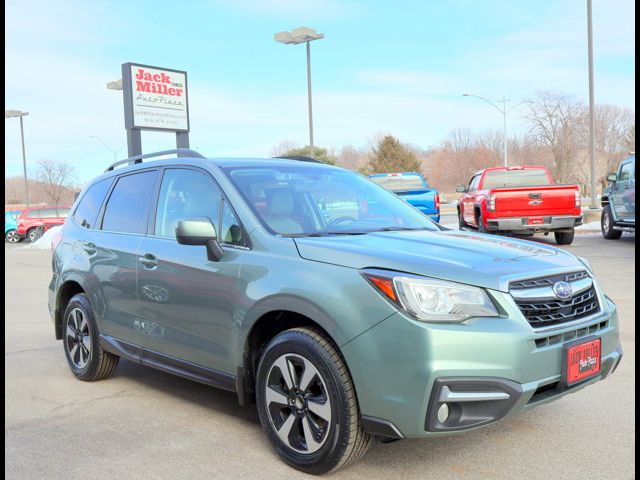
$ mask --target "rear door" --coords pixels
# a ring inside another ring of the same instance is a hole
[[[100,231],[92,231],[82,243],[82,248],[89,258],[91,270],[95,279],[97,294],[102,305],[102,318],[101,333],[133,345],[139,345],[140,320],[136,317],[138,308],[136,281],[136,270],[138,263],[138,247],[146,233],[151,203],[157,189],[158,169],[151,169],[123,175],[117,178],[112,187],[97,223]],[[90,225],[91,219],[85,221]]]
[[[142,240],[139,248],[137,281],[143,362],[153,364],[170,362],[170,357],[187,363],[174,364],[180,368],[195,369],[199,367],[235,375],[231,346],[235,344],[233,332],[235,312],[239,304],[237,283],[242,257],[248,253],[240,224],[232,208],[225,200],[221,190],[209,173],[196,168],[177,167],[165,169],[161,183],[156,211],[149,227],[149,235]],[[179,219],[208,217],[215,227],[225,255],[218,262],[208,261],[205,246],[178,245],[175,235],[175,226]],[[199,374],[209,375],[199,368]]]

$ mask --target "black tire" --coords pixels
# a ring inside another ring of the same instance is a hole
[[[15,229],[11,230],[9,230],[5,235],[5,241],[9,243],[19,243],[22,239]]]
[[[606,204],[602,211],[601,218],[601,228],[602,234],[605,239],[609,239],[614,240],[619,239],[622,235],[622,231],[613,229],[614,223],[610,205]]]
[[[477,212],[476,215],[477,230],[481,233],[488,233],[488,232],[484,224],[484,223],[481,212]]]
[[[38,228],[34,227],[30,229],[27,232],[26,236],[31,243],[34,243],[40,236],[40,232]]]
[[[575,233],[575,232],[574,228],[569,232],[554,232],[555,239],[557,244],[560,245],[570,245],[573,241]]]
[[[84,381],[95,381],[109,377],[117,367],[119,357],[111,353],[104,351],[100,345],[98,329],[89,300],[84,294],[76,294],[69,302],[65,310],[62,323],[63,346],[70,369],[77,378]]]
[[[459,229],[462,230],[466,228],[466,224],[464,221],[464,219],[462,214],[459,209],[458,212],[458,217],[459,225]]]
[[[308,328],[295,328],[281,333],[272,339],[263,351],[257,371],[256,398],[260,421],[277,453],[287,464],[306,473],[321,474],[336,470],[356,461],[366,452],[373,438],[362,430],[356,394],[350,375],[340,354],[330,340],[315,330]],[[309,398],[324,398],[323,404],[314,402],[316,406],[330,407],[326,410],[330,418],[326,421],[312,413]],[[282,361],[293,367],[296,378],[289,376],[294,388],[288,389],[281,369],[277,364]],[[307,384],[315,389],[315,393],[299,392],[297,398],[295,391],[304,381],[307,367],[315,381]],[[304,435],[304,421],[309,422],[307,431],[317,433],[314,437],[319,441],[315,445],[311,444]],[[267,388],[271,394],[280,392],[281,401],[266,400]],[[289,425],[286,442],[279,437],[277,428],[283,431]],[[318,449],[310,452],[304,452],[310,445]],[[304,399],[304,405],[300,406],[295,398]],[[297,442],[300,449],[296,450],[292,444]],[[274,421],[278,421],[280,426],[276,427]],[[309,429],[314,425],[314,430]]]

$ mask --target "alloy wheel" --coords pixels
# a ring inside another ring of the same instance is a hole
[[[12,231],[7,232],[5,236],[6,241],[10,243],[17,243],[20,241],[20,237],[15,230],[10,230]]]
[[[91,338],[87,319],[84,312],[80,308],[75,308],[69,314],[67,318],[65,340],[71,361],[77,368],[81,369],[86,366],[91,356]]]
[[[302,454],[312,454],[321,448],[327,439],[331,424],[331,405],[325,381],[315,366],[307,359],[297,354],[288,353],[280,356],[272,364],[268,373],[265,389],[266,406],[271,424],[280,440],[293,450]]]

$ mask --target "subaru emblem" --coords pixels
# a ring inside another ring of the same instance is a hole
[[[553,286],[553,291],[558,298],[562,300],[567,300],[573,295],[573,291],[572,287],[570,283],[563,281],[559,281],[561,282],[556,282]]]

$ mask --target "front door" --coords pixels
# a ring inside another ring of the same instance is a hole
[[[619,220],[630,221],[634,221],[635,217],[635,162],[629,161],[621,164],[617,180],[615,183],[613,194],[613,199],[616,218]]]
[[[164,171],[152,232],[143,239],[139,249],[137,285],[143,354],[151,361],[158,360],[157,354],[175,358],[193,365],[235,375],[232,356],[234,313],[238,302],[237,285],[242,256],[247,253],[240,243],[237,227],[229,229],[223,219],[228,217],[229,207],[222,207],[223,193],[208,172],[184,168],[168,168]],[[175,228],[177,220],[207,217],[216,228],[225,255],[219,262],[208,261],[205,246],[178,245],[175,236]],[[165,357],[161,357],[164,362],[171,361]]]

